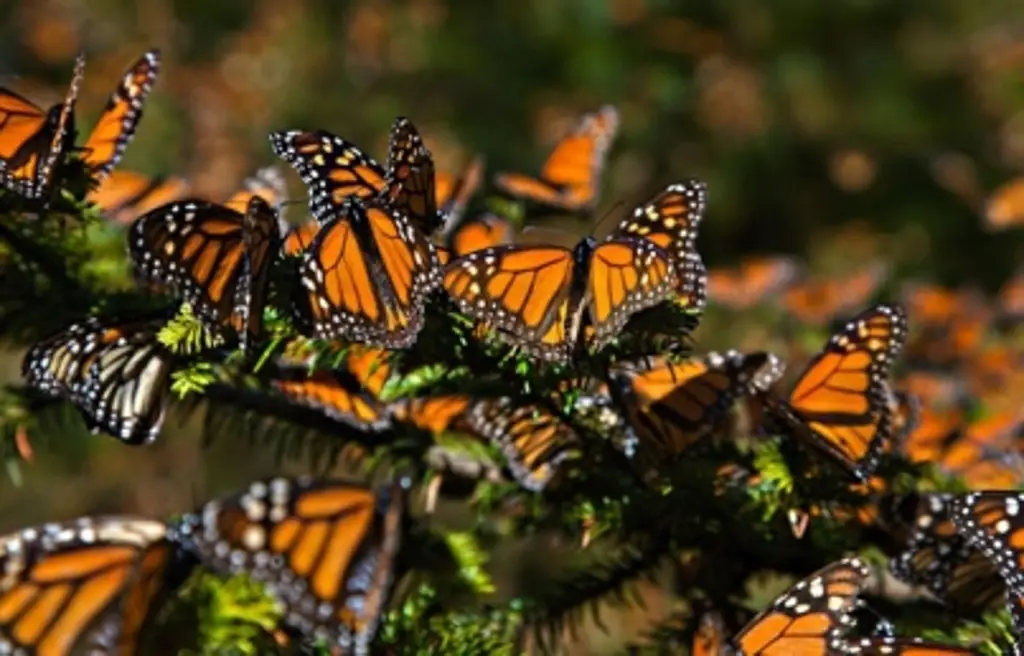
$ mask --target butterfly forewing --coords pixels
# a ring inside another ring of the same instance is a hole
[[[732,641],[742,656],[756,656],[772,654],[817,654],[822,656],[842,652],[842,636],[854,625],[852,613],[859,605],[858,596],[870,572],[859,558],[848,558],[827,566],[795,584],[739,632]]]
[[[90,168],[95,179],[102,180],[109,175],[120,160],[126,147],[133,137],[142,114],[144,103],[154,83],[160,67],[160,54],[158,50],[149,50],[127,70],[106,105],[83,148],[83,159]]]
[[[270,139],[273,151],[292,166],[309,189],[311,212],[322,225],[337,216],[345,199],[351,196],[364,199],[376,196],[386,188],[386,172],[379,164],[353,144],[339,137],[322,130],[307,132],[295,131],[271,133]]]
[[[593,251],[589,265],[588,292],[591,324],[594,328],[594,333],[588,345],[596,351],[615,338],[633,314],[658,304],[671,297],[677,283],[676,272],[665,251],[645,240],[633,239],[612,239],[601,243]]]
[[[105,218],[120,224],[129,224],[142,214],[169,203],[186,197],[189,192],[189,183],[182,178],[170,177],[151,177],[130,171],[116,170],[104,178],[96,188],[88,194],[86,199],[97,206]]]
[[[414,228],[429,236],[440,228],[444,218],[439,214],[436,193],[435,172],[432,156],[414,125],[406,117],[400,117],[395,120],[390,133],[386,186],[391,205],[397,210],[407,216]]]

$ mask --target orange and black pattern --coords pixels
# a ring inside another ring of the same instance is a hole
[[[860,604],[858,597],[868,576],[868,569],[859,558],[847,558],[827,566],[800,581],[775,600],[770,607],[745,626],[732,640],[738,654],[744,656],[762,656],[790,654],[825,656],[844,653],[843,636],[853,625],[852,613]]]
[[[114,223],[128,225],[141,215],[168,203],[183,199],[189,194],[190,186],[184,178],[159,176],[153,177],[130,171],[114,170],[100,182],[99,186],[88,193],[86,200],[97,206],[103,216]]]
[[[245,209],[241,212],[227,206],[200,200],[186,200],[168,204],[139,217],[129,230],[129,253],[139,279],[157,288],[167,289],[194,307],[197,312],[218,324],[229,326],[238,332],[244,349],[252,336],[259,335],[271,264],[279,249],[280,230],[276,212],[259,194],[248,197]]]
[[[733,310],[744,310],[769,301],[774,296],[786,289],[795,279],[799,272],[796,262],[790,258],[778,256],[751,257],[735,267],[713,269],[708,273],[707,294],[711,302]]]
[[[170,390],[170,376],[174,359],[171,353],[156,337],[164,322],[159,320],[118,323],[93,318],[73,325],[33,345],[26,354],[22,366],[22,373],[29,385],[47,395],[66,399],[75,404],[90,430],[106,432],[130,444],[145,444],[155,439],[162,425]]]
[[[604,106],[594,113],[584,115],[567,135],[554,148],[542,166],[539,177],[533,177],[519,173],[499,173],[495,178],[494,182],[498,189],[508,195],[543,207],[570,212],[584,212],[592,210],[598,199],[600,177],[604,168],[608,151],[617,132],[619,121],[618,111],[613,106]]]
[[[33,527],[0,537],[0,570],[5,574],[0,580],[0,648],[6,653],[60,656],[85,653],[111,655],[140,653],[139,638],[158,593],[165,588],[165,578],[170,567],[177,564],[176,546],[169,540],[164,522],[128,516],[97,516]]]
[[[160,68],[160,54],[158,50],[149,50],[127,70],[105,107],[82,149],[82,159],[90,169],[95,180],[102,182],[111,172],[120,160],[128,144],[133,138],[141,116],[145,101],[154,83]]]
[[[858,478],[865,479],[877,466],[882,451],[888,448],[893,435],[893,407],[890,403],[887,383],[891,364],[902,348],[906,337],[906,320],[903,309],[894,305],[878,305],[857,315],[829,340],[825,347],[806,367],[786,400],[768,398],[767,409],[814,446],[830,456]]]
[[[345,202],[339,215],[319,231],[303,257],[299,271],[301,288],[299,310],[301,319],[309,323],[315,336],[323,338],[339,338],[388,349],[405,348],[414,343],[423,321],[423,310],[426,298],[440,284],[440,269],[434,246],[425,235],[414,228],[405,216],[378,201],[351,199]]]
[[[656,458],[676,457],[714,433],[732,409],[734,403],[741,395],[765,392],[781,377],[781,363],[774,355],[763,352],[746,354],[730,351],[725,353],[712,352],[704,356],[674,362],[662,356],[614,365],[610,372],[611,388],[637,434],[640,448],[652,450]]]
[[[443,225],[445,217],[439,210],[436,193],[435,172],[432,156],[414,125],[406,117],[400,117],[395,120],[390,133],[388,162],[386,166],[387,176],[385,185],[392,207],[407,216],[413,227],[429,237]]]
[[[85,57],[79,56],[76,61],[73,76],[63,101],[45,110],[7,88],[0,87],[0,182],[5,188],[29,199],[39,199],[50,195],[57,170],[65,154],[73,147],[75,138],[74,109],[84,73]]]
[[[265,585],[265,590],[283,606],[283,622],[311,642],[320,640],[343,653],[366,654],[387,603],[396,574],[395,561],[401,545],[406,522],[408,481],[399,479],[380,491],[342,480],[278,477],[253,482],[244,491],[208,502],[183,520],[178,530],[185,545],[197,554],[202,565],[225,575],[245,574]]]
[[[1014,594],[1021,595],[1024,590],[1024,515],[1021,510],[1024,505],[1024,494],[1014,491],[982,491],[954,497],[951,502],[951,516],[959,532],[975,548],[979,549],[996,567],[1008,587]]]

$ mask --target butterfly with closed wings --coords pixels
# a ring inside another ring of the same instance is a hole
[[[139,654],[140,633],[164,584],[183,581],[184,566],[163,522],[128,516],[97,516],[33,527],[0,537],[0,569],[5,575],[0,581],[0,647],[5,653],[68,656],[72,654]]]
[[[906,318],[902,308],[895,305],[878,305],[860,313],[848,321],[843,328],[832,336],[822,351],[809,362],[785,400],[769,394],[765,399],[766,410],[799,438],[826,454],[857,478],[863,481],[874,472],[882,452],[889,446],[893,436],[893,408],[889,401],[889,368],[906,340]]]
[[[170,291],[195,308],[196,312],[217,324],[229,326],[239,334],[243,350],[247,349],[250,339],[259,335],[272,262],[279,249],[280,231],[276,212],[260,195],[251,194],[242,212],[231,207],[197,199],[189,199],[164,205],[136,219],[129,231],[129,254],[139,280]]]
[[[162,425],[170,390],[170,376],[174,360],[172,354],[157,338],[157,332],[165,325],[163,320],[140,320],[128,322],[106,321],[92,318],[72,325],[32,346],[23,360],[22,373],[29,385],[49,396],[68,399],[75,405],[93,432],[103,430],[130,444],[145,444],[154,440]]]

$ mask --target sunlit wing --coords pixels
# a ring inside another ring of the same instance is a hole
[[[258,170],[251,176],[245,179],[240,189],[233,194],[224,204],[240,213],[244,213],[251,198],[258,195],[266,204],[280,211],[281,205],[287,196],[287,187],[280,169],[274,166],[268,166]]]
[[[512,244],[514,237],[513,226],[508,220],[494,214],[486,213],[462,222],[456,226],[449,236],[448,241],[452,251],[457,256],[462,256],[477,251],[497,246]]]
[[[796,429],[796,433],[835,459],[858,477],[869,476],[877,465],[879,455],[887,447],[892,436],[893,420],[887,385],[890,365],[902,348],[906,338],[906,317],[901,307],[892,305],[879,305],[859,313],[830,339],[821,353],[814,357],[799,378],[786,403],[774,405],[774,409]]]
[[[74,144],[74,109],[84,72],[84,57],[78,56],[74,72],[63,102],[52,107],[45,112],[29,101],[7,89],[0,89],[0,182],[4,187],[29,199],[36,199],[49,195],[60,160]]]
[[[499,173],[495,178],[495,184],[503,193],[540,205],[573,212],[590,210],[598,200],[600,177],[605,165],[607,153],[618,129],[618,111],[613,106],[604,106],[595,113],[584,115],[569,134],[556,145],[544,163],[540,175],[536,178],[518,173]]]
[[[999,231],[1019,227],[1024,221],[1024,177],[1018,177],[1003,184],[996,188],[989,197],[985,206],[983,217],[985,226],[992,231]]]
[[[708,275],[707,295],[712,302],[736,310],[746,309],[767,301],[784,290],[795,278],[798,272],[797,264],[790,258],[779,256],[753,257],[743,261],[737,267],[712,269]]]
[[[391,205],[398,211],[406,215],[414,228],[429,236],[442,226],[444,217],[440,214],[436,195],[435,172],[432,156],[414,125],[406,117],[397,117],[390,131],[388,160],[385,167],[387,171],[386,186]]]
[[[160,52],[154,49],[148,51],[127,70],[106,105],[82,149],[82,158],[90,168],[95,179],[102,180],[109,175],[120,160],[126,147],[133,137],[142,114],[144,103],[160,69]]]
[[[275,132],[270,135],[272,148],[276,155],[289,163],[297,172],[309,191],[310,208],[314,216],[322,225],[339,216],[345,199],[351,196],[366,199],[379,195],[386,187],[386,173],[384,168],[353,144],[339,137],[322,130],[310,132],[297,131]]]
[[[475,252],[455,260],[446,267],[443,284],[448,294],[458,305],[461,311],[500,333],[504,339],[544,358],[559,359],[566,357],[570,345],[565,330],[573,273],[572,252],[564,248],[544,247],[501,246]]]
[[[780,300],[783,307],[801,323],[814,326],[826,325],[834,318],[864,305],[871,299],[884,281],[888,272],[887,267],[881,264],[873,264],[850,275],[841,277],[812,279],[793,284],[783,293]]]
[[[444,217],[444,224],[446,233],[452,227],[460,222],[472,198],[479,190],[483,182],[484,168],[484,159],[476,155],[458,178],[440,171],[435,171],[435,195],[437,204]]]

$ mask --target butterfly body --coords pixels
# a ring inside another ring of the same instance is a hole
[[[413,343],[422,325],[425,299],[440,283],[440,268],[433,244],[402,215],[376,200],[361,201],[352,199],[345,202],[340,215],[321,228],[304,256],[299,270],[302,289],[300,311],[311,323],[314,334],[322,338],[341,338],[383,348],[405,348]]]

